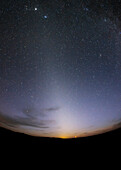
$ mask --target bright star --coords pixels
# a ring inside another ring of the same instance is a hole
[[[47,16],[45,14],[44,18],[47,19]]]

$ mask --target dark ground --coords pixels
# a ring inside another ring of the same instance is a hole
[[[30,164],[34,162],[35,160],[35,164],[40,166],[41,167],[43,160],[47,163],[43,165],[48,167],[49,161],[53,167],[53,165],[58,166],[55,164],[56,160],[57,160],[59,164],[63,167],[64,166],[63,161],[66,162],[67,165],[71,165],[71,162],[75,164],[75,160],[79,165],[83,163],[86,164],[83,166],[88,166],[91,164],[87,161],[89,161],[96,166],[98,163],[98,166],[102,165],[102,163],[110,164],[114,163],[114,158],[117,162],[119,158],[119,164],[120,164],[121,142],[121,128],[108,133],[83,138],[67,139],[44,138],[28,136],[29,135],[27,135],[14,132],[1,128],[0,129],[0,156],[6,163],[5,165],[7,166],[7,162],[6,159],[8,160],[12,160],[11,164],[15,163],[15,158],[20,164],[24,162]],[[109,159],[111,158],[112,160]],[[26,161],[29,160],[28,162]]]
[[[51,138],[35,137],[20,133],[14,132],[11,131],[3,128],[0,128],[0,143],[4,144],[3,145],[7,143],[8,147],[12,144],[13,146],[13,144],[34,145],[38,146],[49,145],[49,146],[54,144],[55,145],[70,145],[68,144],[77,145],[84,146],[84,148],[87,144],[88,146],[89,147],[93,146],[97,147],[98,145],[111,146],[119,146],[121,143],[121,128],[117,129],[118,130],[113,130],[113,131],[102,134],[87,137],[79,138],[67,139]]]

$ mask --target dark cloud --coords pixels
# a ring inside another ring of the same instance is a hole
[[[113,129],[116,129],[121,127],[121,121],[117,123],[112,126]]]
[[[21,126],[29,126],[35,128],[41,128],[39,129],[44,128],[50,128],[50,124],[52,124],[55,122],[52,120],[39,120],[37,116],[36,115],[33,119],[30,115],[30,117],[22,118],[24,117],[14,116],[14,118],[9,116],[2,112],[0,112],[0,124],[6,126],[17,128],[19,128]]]
[[[60,109],[59,107],[49,107],[51,108],[47,108],[46,107],[45,112],[51,112],[56,111]]]
[[[52,113],[60,109],[59,107],[53,107],[41,109],[38,111],[36,108],[32,107],[25,107],[27,108],[23,108],[22,111],[27,117],[36,118],[38,116],[47,116],[47,115],[50,111]]]
[[[84,136],[89,136],[93,135],[100,134],[111,131],[116,129],[121,128],[121,121],[117,123],[116,123],[113,125],[106,128],[101,129],[92,131],[90,132],[85,132],[81,135]]]
[[[50,129],[55,122],[54,120],[48,120],[48,115],[50,113],[52,113],[58,110],[60,108],[58,107],[54,107],[46,108],[38,110],[37,108],[31,107],[28,107],[30,106],[24,108],[23,107],[22,112],[25,116],[26,117],[16,116],[13,117],[1,111],[0,112],[0,125],[3,126],[10,128],[15,128],[16,130],[20,128],[21,126],[28,127],[36,128],[42,131],[45,129]],[[46,117],[47,117],[47,120],[42,120],[43,116]]]
[[[35,118],[39,115],[44,115],[44,113],[42,112],[38,112],[35,108],[31,107],[26,107],[22,109],[22,114],[23,112],[25,116],[26,115],[28,117]]]

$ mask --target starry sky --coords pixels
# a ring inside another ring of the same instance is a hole
[[[38,0],[1,0],[0,3],[0,126],[11,130],[36,136],[69,138],[74,137],[88,136],[105,132],[121,127],[121,13],[120,9],[121,5],[121,1],[105,0]]]

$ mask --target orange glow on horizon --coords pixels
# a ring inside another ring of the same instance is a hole
[[[63,136],[59,138],[66,139],[69,137]]]

